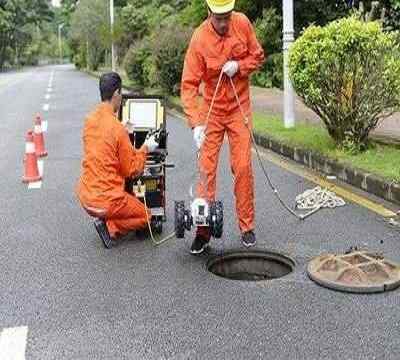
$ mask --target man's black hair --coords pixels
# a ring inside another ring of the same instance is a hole
[[[102,101],[107,101],[111,100],[112,97],[116,90],[122,91],[121,90],[122,86],[122,82],[121,78],[118,73],[114,72],[109,72],[111,73],[106,73],[102,75],[99,82],[99,86],[101,98]]]

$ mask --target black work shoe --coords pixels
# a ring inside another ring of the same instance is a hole
[[[242,242],[244,246],[248,248],[256,245],[256,239],[255,235],[253,231],[248,231],[242,234]]]
[[[94,222],[95,227],[97,232],[99,236],[103,242],[104,246],[108,249],[110,249],[112,246],[112,240],[108,230],[106,224],[103,220],[97,219]]]
[[[197,234],[192,244],[190,252],[191,254],[196,255],[201,254],[207,246],[208,242],[209,244],[209,239],[203,235],[199,234]]]

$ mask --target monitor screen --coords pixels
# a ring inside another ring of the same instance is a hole
[[[140,102],[132,101],[129,102],[129,122],[136,128],[144,128],[157,129],[157,112],[158,102],[153,100],[147,101],[142,99]]]

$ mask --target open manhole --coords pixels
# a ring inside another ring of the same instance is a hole
[[[367,251],[353,251],[342,255],[332,254],[327,254],[316,257],[308,264],[308,275],[312,280],[325,287],[345,292],[364,293],[374,293],[388,291],[397,288],[400,284],[400,265],[386,259],[383,255],[377,254]]]
[[[282,277],[292,272],[295,266],[294,261],[288,257],[280,254],[266,251],[239,251],[226,253],[220,256],[217,256],[209,260],[207,264],[208,270],[212,273],[218,276],[234,280],[251,281],[255,281],[270,280]]]

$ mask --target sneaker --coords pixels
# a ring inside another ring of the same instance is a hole
[[[256,245],[256,239],[255,235],[253,231],[248,231],[242,234],[242,242],[245,247],[248,248]]]
[[[198,228],[196,235],[191,247],[190,253],[194,255],[197,255],[202,253],[206,247],[210,240],[211,235],[210,234],[209,229],[205,228]]]
[[[108,249],[110,249],[112,246],[112,240],[108,230],[106,224],[103,220],[97,219],[94,221],[94,225],[99,236],[103,242],[104,246]]]

